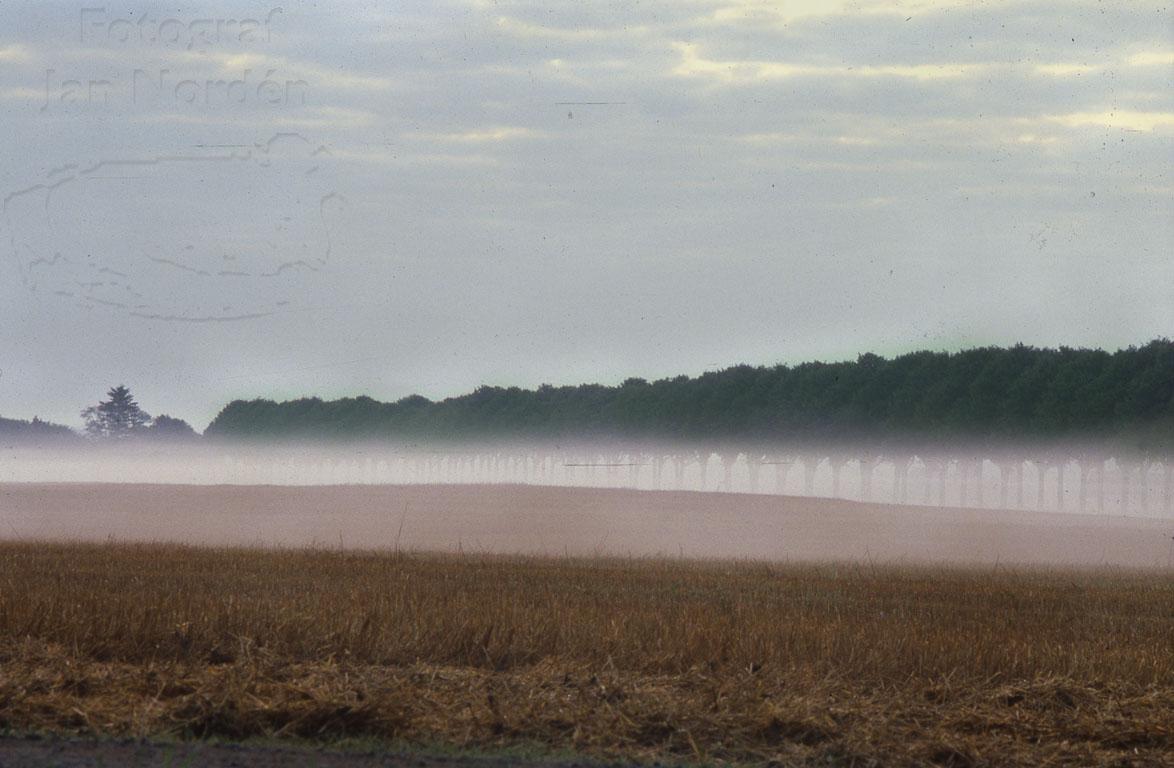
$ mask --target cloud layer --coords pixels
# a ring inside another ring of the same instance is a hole
[[[0,171],[4,259],[0,261],[0,414],[67,418],[117,380],[136,386],[141,401],[200,422],[236,396],[452,394],[484,382],[514,384],[651,377],[724,365],[1016,341],[1117,346],[1168,333],[1174,322],[1173,281],[1174,20],[1166,3],[920,1],[547,3],[474,1],[409,3],[382,10],[366,4],[93,8],[28,2],[0,6],[0,129],[20,151]],[[293,158],[265,151],[276,136],[307,150]]]

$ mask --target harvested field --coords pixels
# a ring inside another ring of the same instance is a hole
[[[1024,570],[666,561],[633,559],[547,559],[308,550],[288,551],[27,542],[0,544],[0,728],[86,735],[298,738],[327,743],[352,737],[490,749],[528,743],[603,757],[825,765],[1174,765],[1174,583],[1167,572]]]
[[[413,549],[446,552],[574,556],[655,556],[807,562],[846,561],[881,563],[1025,564],[1167,568],[1174,564],[1174,521],[1132,517],[867,504],[841,500],[762,495],[500,485],[334,486],[301,487],[86,484],[0,484],[0,537],[21,539],[183,543],[195,545]]]

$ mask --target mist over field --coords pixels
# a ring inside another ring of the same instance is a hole
[[[0,482],[77,482],[206,485],[291,485],[519,484],[548,486],[739,493],[833,498],[905,505],[1044,510],[1174,518],[1174,472],[1164,458],[1130,450],[1111,451],[1092,443],[1039,446],[955,445],[918,450],[896,442],[888,447],[873,440],[826,447],[669,444],[591,441],[578,444],[477,443],[428,446],[370,442],[352,444],[299,442],[266,446],[227,443],[58,447],[8,447],[0,450]]]
[[[241,545],[399,547],[459,552],[466,544],[500,554],[625,554],[801,560],[880,558],[913,562],[1004,562],[1160,566],[1174,556],[1163,527],[1174,523],[1174,473],[1169,460],[1174,419],[1174,343],[1161,339],[1119,351],[987,347],[955,353],[920,352],[889,360],[868,354],[853,362],[738,367],[694,377],[524,389],[488,387],[436,402],[417,395],[386,404],[369,398],[232,401],[201,435],[179,418],[148,415],[125,385],[113,388],[102,403],[84,410],[85,436],[41,421],[0,423],[9,447],[0,453],[0,489],[7,483],[7,536]]]
[[[0,456],[0,538],[173,543],[209,545],[398,549],[505,554],[654,556],[814,561],[843,560],[884,562],[1166,567],[1174,561],[1171,467],[1147,456],[1074,443],[1060,447],[962,446],[917,452],[900,445],[750,446],[597,442],[577,444],[448,444],[429,447],[387,443],[250,445],[210,441],[200,445],[132,445],[6,449]]]

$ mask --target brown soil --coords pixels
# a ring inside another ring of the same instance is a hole
[[[378,768],[504,768],[521,765],[531,768],[573,768],[602,765],[598,763],[528,760],[511,757],[438,756],[416,753],[347,752],[325,749],[297,749],[280,747],[182,742],[178,743],[158,743],[130,740],[116,741],[48,739],[44,738],[0,739],[0,766],[7,768],[97,768],[101,766],[119,766],[125,768],[179,768],[183,766],[206,768]]]
[[[759,495],[491,485],[278,487],[81,484],[0,484],[0,539],[19,539],[180,543],[210,545],[392,549],[513,554],[654,556],[799,561],[853,560],[879,562],[1169,567],[1174,549],[1174,521],[1061,513],[894,506],[825,499]]]

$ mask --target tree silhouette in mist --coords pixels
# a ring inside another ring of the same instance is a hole
[[[151,422],[151,416],[141,409],[130,391],[125,385],[119,385],[109,390],[107,394],[108,399],[86,409],[81,412],[87,435],[99,439],[124,439],[140,432]]]
[[[187,440],[197,438],[198,434],[185,420],[165,415],[160,415],[155,417],[151,424],[145,429],[145,434],[153,438],[169,440]]]

